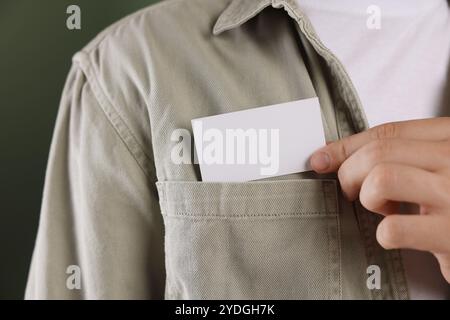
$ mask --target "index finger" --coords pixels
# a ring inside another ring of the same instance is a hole
[[[417,140],[431,140],[435,141],[448,139],[450,136],[450,117],[442,117],[436,118],[395,122],[388,123],[377,126],[360,133],[346,137],[337,141],[333,142],[318,150],[312,156],[310,162],[312,169],[319,173],[335,172],[339,169],[340,165],[362,146],[376,140],[398,138]]]

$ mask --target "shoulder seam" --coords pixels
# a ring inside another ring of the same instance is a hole
[[[81,51],[75,54],[73,58],[73,63],[77,65],[82,70],[86,77],[88,82],[91,87],[100,106],[106,117],[126,147],[146,176],[155,181],[157,180],[154,168],[154,161],[148,156],[127,124],[116,109],[101,87],[88,59],[87,54]]]

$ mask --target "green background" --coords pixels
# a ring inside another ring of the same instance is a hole
[[[0,208],[1,212],[0,229],[0,299],[22,299],[36,234],[46,165],[51,138],[61,93],[71,62],[71,57],[86,44],[100,31],[113,22],[128,14],[157,1],[153,0],[75,0],[71,1],[59,0],[0,0],[0,112],[1,119],[0,134],[1,143],[0,156]],[[66,9],[71,3],[81,7],[81,30],[67,30],[66,25]]]

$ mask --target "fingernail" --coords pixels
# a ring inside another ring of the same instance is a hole
[[[331,163],[329,155],[325,152],[317,152],[312,155],[311,160],[311,164],[312,168],[316,171],[324,171],[328,169]]]
[[[390,248],[386,245],[386,243],[387,231],[383,223],[380,223],[376,230],[376,238],[378,242],[383,248],[388,249]]]

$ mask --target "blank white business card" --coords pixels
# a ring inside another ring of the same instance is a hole
[[[312,98],[217,115],[194,119],[192,123],[197,161],[200,166],[202,181],[219,182],[243,182],[311,170],[309,164],[309,159],[314,151],[325,145],[325,139],[319,102],[317,98]]]

